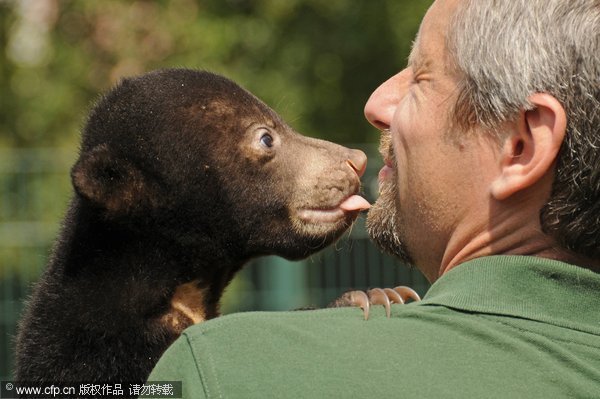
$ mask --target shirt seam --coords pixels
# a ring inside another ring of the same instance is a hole
[[[205,394],[207,398],[212,398],[207,382],[207,378],[206,373],[203,372],[200,366],[200,362],[198,359],[190,338],[187,334],[185,334],[187,343],[190,349],[198,374],[201,383]],[[216,384],[218,398],[223,398],[223,395],[214,365],[214,362],[209,350],[205,350],[206,361],[208,365],[212,370],[213,374]]]

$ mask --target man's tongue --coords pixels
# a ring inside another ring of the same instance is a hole
[[[340,204],[340,208],[345,211],[358,211],[370,209],[370,205],[368,201],[362,197],[357,195],[353,195]]]

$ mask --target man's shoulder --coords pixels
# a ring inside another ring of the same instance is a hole
[[[418,317],[431,312],[418,305],[393,305],[391,318],[387,318],[382,306],[371,309],[369,320],[364,320],[362,310],[357,308],[339,308],[303,311],[279,312],[251,312],[228,315],[188,328],[183,334],[167,351],[151,375],[150,380],[171,380],[184,381],[184,391],[204,392],[206,397],[306,397],[337,397],[345,395],[361,396],[389,392],[391,382],[384,370],[402,368],[410,358],[433,356],[433,348],[424,337],[427,331],[427,317]],[[413,377],[413,384],[421,380]]]
[[[363,311],[359,308],[333,308],[309,310],[270,312],[248,312],[226,315],[191,327],[184,331],[186,338],[190,343],[200,340],[214,340],[232,343],[249,340],[255,342],[268,339],[272,340],[277,339],[286,340],[295,335],[299,338],[313,337],[322,339],[343,334],[344,329],[350,329],[356,334],[363,332],[373,333],[387,330],[384,325],[400,323],[410,323],[411,316],[425,312],[424,306],[408,305],[392,305],[391,310],[391,318],[387,319],[383,306],[373,306],[370,311],[369,320],[364,320]]]
[[[597,312],[589,311],[600,307],[596,294],[600,286],[600,277],[577,267],[550,261],[521,257],[495,257],[459,266],[435,283],[421,302],[392,306],[391,317],[387,318],[382,306],[373,306],[368,320],[364,320],[362,309],[345,308],[284,312],[253,312],[228,315],[189,328],[167,351],[152,374],[150,379],[183,381],[184,391],[196,398],[201,390],[207,397],[349,397],[388,395],[392,392],[401,392],[408,396],[445,397],[591,397],[598,389],[598,379],[585,372],[572,370],[600,370],[600,347]],[[563,356],[567,346],[571,356]],[[576,390],[580,395],[568,395]]]
[[[337,308],[307,309],[287,311],[255,311],[235,313],[222,316],[203,323],[197,324],[187,329],[186,333],[196,331],[209,331],[213,329],[226,327],[232,324],[253,324],[258,322],[265,323],[299,323],[308,321],[315,322],[365,322],[362,309],[355,307],[341,307]],[[371,309],[375,311],[369,320],[378,320],[385,315],[383,306],[371,306]],[[413,305],[392,305],[392,314],[402,312],[401,308],[406,308],[410,309]]]
[[[488,397],[492,396],[533,397],[532,393],[547,393],[549,385],[546,370],[569,370],[573,365],[542,353],[555,348],[554,343],[541,335],[538,341],[535,335],[506,323],[504,317],[475,314],[438,305],[417,303],[406,305],[394,305],[389,320],[381,307],[373,308],[369,320],[365,321],[361,309],[349,308],[288,312],[251,312],[226,316],[189,328],[167,351],[149,379],[159,381],[183,381],[184,397],[222,397],[352,397],[388,395],[392,392],[401,392],[407,396],[448,397]],[[589,390],[596,386],[582,377],[579,382]]]

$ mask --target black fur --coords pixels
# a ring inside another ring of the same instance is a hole
[[[292,259],[305,257],[331,243],[351,224],[356,212],[347,212],[342,219],[327,223],[307,221],[296,216],[297,209],[329,209],[359,189],[358,177],[346,161],[358,157],[357,153],[328,142],[303,137],[293,132],[269,107],[228,79],[210,73],[181,69],[162,70],[124,81],[102,98],[91,112],[83,132],[79,159],[71,170],[75,192],[49,262],[26,308],[17,339],[16,380],[35,382],[143,382],[165,349],[191,321],[177,325],[165,321],[177,288],[189,282],[202,293],[199,305],[206,320],[217,316],[219,297],[236,272],[252,257],[275,253]],[[272,146],[262,138],[267,133],[273,138]]]

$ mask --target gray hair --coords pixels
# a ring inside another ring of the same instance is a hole
[[[544,92],[552,95],[564,106],[567,116],[567,135],[560,151],[551,197],[540,213],[542,227],[545,233],[555,238],[561,247],[592,259],[600,259],[600,0],[465,0],[454,16],[446,39],[451,61],[459,76],[459,93],[453,116],[455,123],[464,128],[480,125],[498,134],[502,122],[516,119],[521,110],[533,108],[527,99],[531,94]]]

